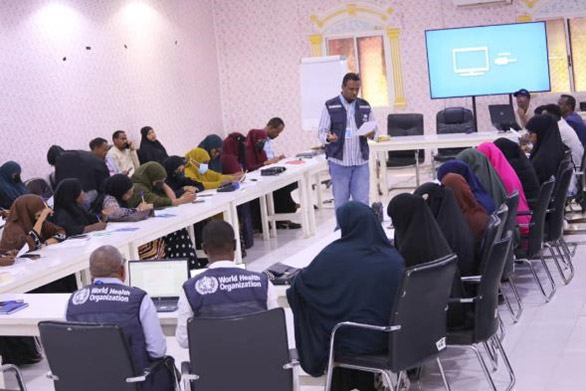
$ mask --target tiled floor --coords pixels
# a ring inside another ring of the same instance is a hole
[[[543,390],[572,391],[586,390],[586,304],[586,268],[583,261],[586,255],[586,246],[580,246],[574,258],[576,269],[576,278],[565,287],[551,266],[558,285],[558,292],[550,303],[545,304],[527,270],[523,268],[517,269],[516,279],[522,295],[525,310],[519,323],[514,324],[504,306],[500,310],[506,329],[505,347],[514,368],[517,378],[516,391],[539,391]],[[279,237],[266,242],[257,237],[254,248],[250,249],[246,260],[251,270],[261,270],[294,254],[333,230],[334,222],[333,211],[329,209],[318,212],[318,231],[315,237],[304,240],[300,231],[279,231]],[[474,354],[459,349],[449,349],[441,358],[453,391],[490,390]],[[46,362],[23,369],[30,390],[37,391],[53,390],[51,382],[43,377],[48,370]],[[425,368],[421,382],[412,384],[411,390],[442,390],[443,386],[436,365],[430,364]],[[323,389],[323,380],[301,377],[302,391],[315,391]],[[186,351],[179,348],[173,338],[168,338],[169,353],[179,362],[187,358]],[[508,378],[501,359],[495,376],[499,390],[505,390]],[[579,240],[585,238],[573,235],[569,240]]]

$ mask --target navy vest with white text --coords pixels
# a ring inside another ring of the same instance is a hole
[[[343,158],[346,128],[348,128],[347,119],[347,112],[341,100],[340,95],[335,98],[328,100],[325,104],[331,119],[330,132],[336,134],[339,140],[334,143],[330,143],[325,146],[326,157],[331,157],[340,160],[344,159]],[[371,108],[368,102],[360,98],[356,98],[354,103],[355,107],[355,120],[357,129],[370,118]],[[369,151],[368,142],[366,137],[360,137],[360,147],[362,158],[367,161],[369,157]]]
[[[87,323],[114,324],[120,326],[131,352],[136,370],[141,371],[149,365],[150,359],[147,352],[145,335],[140,320],[140,309],[142,301],[146,294],[142,289],[119,284],[110,284],[96,283],[73,293],[69,300],[66,317],[67,321]]]
[[[183,288],[190,305],[196,317],[225,317],[242,315],[267,310],[267,295],[268,281],[267,276],[261,273],[256,273],[237,268],[217,268],[209,269],[184,283]]]

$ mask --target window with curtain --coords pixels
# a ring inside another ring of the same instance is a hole
[[[361,96],[375,107],[389,106],[389,95],[387,75],[387,61],[384,40],[383,35],[358,36],[348,37],[326,39],[326,49],[328,55],[343,55],[347,57],[348,61],[349,71],[360,74],[362,81]]]
[[[586,17],[580,18],[546,20],[550,70],[552,87],[552,92],[557,93],[572,91],[586,91]]]

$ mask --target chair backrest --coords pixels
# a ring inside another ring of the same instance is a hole
[[[485,341],[496,333],[498,327],[498,295],[501,278],[511,243],[513,233],[509,232],[503,239],[495,241],[491,246],[490,255],[490,260],[484,264],[481,270],[481,281],[478,287],[477,294],[477,299],[474,308],[474,342],[476,343]]]
[[[527,255],[530,257],[537,255],[542,248],[544,239],[545,220],[547,211],[553,191],[556,178],[552,177],[542,184],[539,191],[537,200],[534,207],[530,225],[527,247]]]
[[[114,325],[56,322],[40,322],[39,327],[41,339],[52,375],[59,377],[54,381],[55,391],[102,391],[107,390],[136,391],[140,389],[137,383],[126,383],[126,379],[139,375],[134,367],[131,355],[122,332],[118,325]]]
[[[387,131],[390,136],[395,137],[405,136],[424,135],[424,119],[423,114],[415,113],[402,113],[400,114],[389,114],[387,118]],[[414,151],[412,150],[405,151],[397,151],[389,152],[389,156],[388,159],[391,166],[411,165],[415,164]],[[420,150],[418,158],[421,162],[424,158],[424,150]]]
[[[424,119],[423,114],[415,113],[404,113],[402,114],[389,114],[387,118],[387,131],[390,136],[405,136],[420,135],[424,134]]]
[[[508,212],[507,217],[503,225],[502,233],[500,238],[504,238],[508,232],[513,232],[517,231],[515,227],[519,202],[519,193],[515,191],[506,198],[505,203],[508,208]],[[513,244],[511,244],[510,249],[505,266],[503,274],[503,278],[508,278],[514,271],[514,260],[515,262]]]
[[[491,249],[495,241],[499,239],[499,232],[501,232],[501,226],[503,222],[495,215],[497,214],[492,214],[489,219],[489,221],[485,230],[478,255],[478,272],[482,269],[484,264],[488,261]]]
[[[392,371],[396,372],[420,366],[427,360],[435,358],[445,346],[446,324],[446,309],[453,281],[457,268],[457,255],[450,255],[437,260],[405,269],[400,288],[396,294],[391,317],[391,325],[400,325],[402,329],[390,333],[389,340],[389,363]]]
[[[556,178],[551,200],[550,202],[553,202],[555,195],[558,194],[558,187],[560,186],[562,173],[568,168],[573,167],[572,163],[571,158],[565,158],[560,162],[556,175],[555,179]],[[569,183],[568,186],[569,188]]]
[[[573,172],[574,171],[572,167],[568,166],[560,175],[556,180],[556,186],[551,198],[550,205],[552,212],[546,217],[547,225],[547,236],[546,241],[551,241],[560,239],[563,235],[563,231],[565,211],[565,206],[569,187],[571,183]]]
[[[493,212],[496,217],[500,220],[500,222],[495,239],[500,239],[503,235],[505,227],[505,224],[507,220],[509,212],[508,207],[505,201],[504,203],[500,205],[498,209]]]
[[[436,116],[436,130],[437,134],[469,133],[476,132],[474,121],[474,116],[471,110],[460,107],[454,107],[450,108],[447,108],[438,112]],[[442,156],[455,156],[466,148],[438,148],[438,155]]]
[[[447,108],[438,112],[436,116],[437,134],[460,133],[468,133],[477,132],[474,123],[474,117],[471,110],[461,107],[453,107],[451,108]]]
[[[189,353],[192,372],[200,378],[192,382],[192,390],[203,391],[234,390],[245,391],[272,390],[293,390],[293,372],[282,367],[290,361],[285,316],[283,308],[270,310],[241,316],[224,318],[193,318],[188,321]]]

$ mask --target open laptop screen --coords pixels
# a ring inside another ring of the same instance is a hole
[[[153,298],[174,298],[179,296],[183,283],[189,279],[188,260],[184,259],[180,260],[175,259],[173,260],[135,261],[129,261],[129,280],[131,286],[140,288],[147,292]]]

